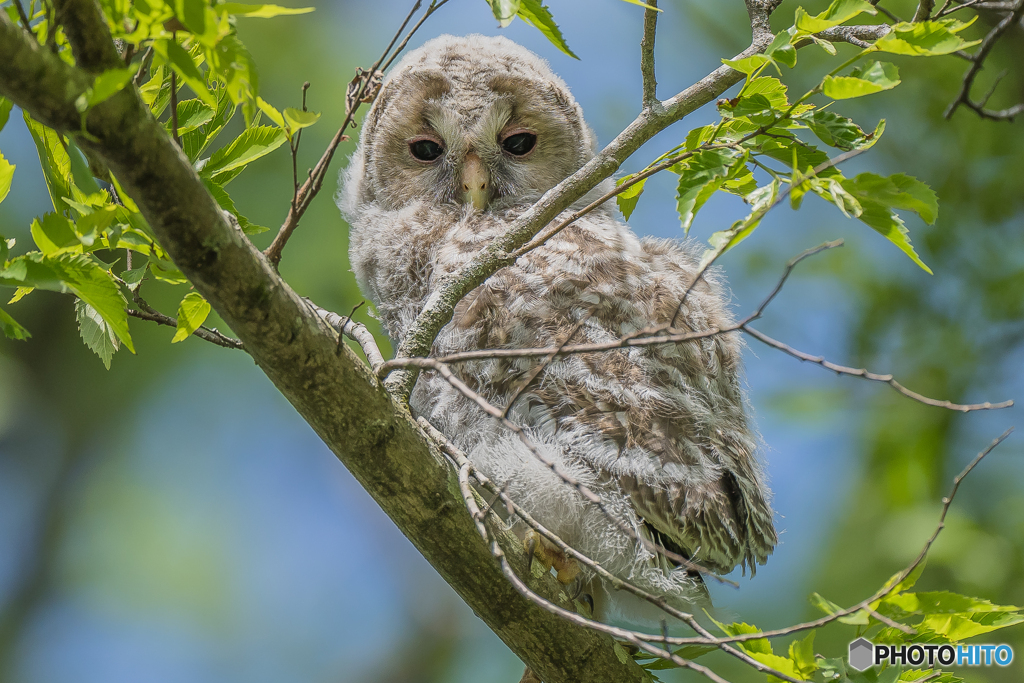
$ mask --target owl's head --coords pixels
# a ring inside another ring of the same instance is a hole
[[[505,38],[474,35],[459,37],[444,35],[430,41],[405,56],[389,74],[364,123],[358,147],[346,172],[343,204],[350,215],[367,201],[390,211],[420,200],[432,204],[466,205],[484,211],[536,199],[587,162],[594,155],[595,139],[569,89],[536,54]]]

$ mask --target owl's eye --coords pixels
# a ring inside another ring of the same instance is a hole
[[[431,162],[437,159],[443,154],[444,150],[442,146],[436,141],[429,139],[421,139],[409,143],[410,151],[413,156],[420,161]]]
[[[503,149],[514,156],[523,156],[532,151],[536,144],[538,138],[535,134],[527,132],[521,132],[507,137],[502,143]]]

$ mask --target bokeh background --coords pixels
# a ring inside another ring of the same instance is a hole
[[[39,291],[9,309],[34,335],[27,343],[0,339],[0,681],[19,683],[105,682],[512,683],[523,667],[428,566],[246,356],[193,339],[171,346],[173,330],[132,320],[138,356],[118,352],[109,371],[78,340],[71,298]],[[908,216],[915,246],[936,275],[927,276],[880,236],[812,197],[799,213],[780,205],[741,248],[723,258],[739,314],[756,307],[792,254],[839,236],[847,245],[803,264],[759,327],[772,336],[836,361],[895,373],[907,386],[932,396],[963,401],[1024,399],[1024,128],[1021,123],[983,121],[964,109],[947,122],[941,112],[956,94],[966,62],[950,57],[930,60],[898,59],[905,83],[896,90],[842,104],[866,128],[887,117],[887,133],[873,151],[849,163],[845,171],[907,172],[928,182],[940,194],[940,219],[930,227]],[[782,542],[755,578],[713,593],[722,614],[769,628],[817,615],[806,599],[812,590],[845,605],[868,595],[914,556],[938,519],[940,499],[963,464],[1005,428],[1022,422],[1022,408],[964,415],[918,405],[880,385],[832,375],[750,341],[746,356],[750,398],[764,439]],[[297,105],[302,81],[310,81],[309,103],[324,119],[304,134],[299,167],[312,166],[344,115],[343,94],[356,66],[368,67],[402,20],[410,0],[320,1],[314,14],[273,20],[239,19],[239,31],[260,65],[263,96],[279,107]],[[519,20],[500,31],[484,0],[451,0],[412,41],[413,47],[440,33],[503,33],[545,56],[573,89],[603,145],[636,115],[641,94],[638,61],[642,9],[616,0],[549,0],[578,61],[568,58]],[[1024,440],[1014,435],[964,484],[919,585],[956,590],[1006,604],[1024,604]],[[742,2],[665,0],[657,49],[660,95],[674,94],[746,46],[750,35]],[[346,228],[332,202],[333,175],[286,250],[282,271],[298,292],[344,313],[361,300],[348,266]],[[30,245],[29,221],[50,206],[34,149],[16,109],[0,140],[5,157],[18,165],[11,196],[0,207],[0,232]],[[286,213],[291,181],[287,150],[283,148],[250,167],[231,187],[240,210],[259,224],[278,226]],[[1019,27],[996,49],[978,84],[981,93],[1002,69],[1010,69],[991,104],[1004,106],[1024,98],[1024,43]],[[670,175],[651,180],[630,223],[641,234],[680,237]],[[634,171],[716,115],[706,107],[646,145],[623,170]],[[1019,657],[1008,670],[971,670],[970,681],[1019,681],[1024,670],[1024,629],[1018,626],[983,642],[1011,642]],[[739,202],[715,199],[699,216],[692,234],[699,240],[743,215]],[[822,74],[823,56],[807,48],[789,81],[797,88]],[[835,657],[844,651],[853,627],[838,626],[818,635],[819,651]],[[147,299],[172,313],[181,294],[150,287]],[[776,29],[788,26],[797,3],[787,0],[775,16]],[[761,679],[722,660],[723,672],[739,680]],[[912,4],[887,0],[886,6],[906,18]],[[334,165],[340,169],[353,145],[343,145]],[[364,310],[356,316],[377,329]]]

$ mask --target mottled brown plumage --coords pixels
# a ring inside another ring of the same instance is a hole
[[[503,38],[443,36],[408,54],[388,77],[363,127],[359,146],[346,173],[340,204],[351,225],[351,262],[361,287],[376,305],[381,322],[392,338],[400,341],[440,275],[456,271],[499,234],[538,197],[593,157],[594,138],[568,88],[534,54]],[[776,541],[771,510],[741,387],[741,345],[735,334],[723,334],[689,342],[558,357],[518,396],[509,416],[526,429],[545,455],[601,496],[613,513],[639,533],[667,543],[712,570],[725,573],[739,564],[752,569],[765,562]],[[699,261],[689,246],[673,241],[637,238],[606,204],[496,274],[465,298],[434,344],[436,356],[469,349],[546,347],[559,344],[609,341],[672,319]],[[679,601],[700,596],[699,579],[654,557],[536,460],[520,441],[439,377],[421,376],[411,398],[412,409],[435,424],[516,500],[568,542],[626,580]],[[485,359],[453,366],[459,376],[494,405],[505,407],[539,359]],[[732,324],[718,272],[709,272],[687,297],[676,326],[699,332]],[[599,617],[636,622],[646,617],[632,601],[594,581],[591,585]]]

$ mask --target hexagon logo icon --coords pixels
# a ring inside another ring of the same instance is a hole
[[[862,637],[850,643],[849,648],[849,662],[850,666],[858,671],[864,671],[874,665],[874,661],[873,652],[874,648],[873,643]]]

